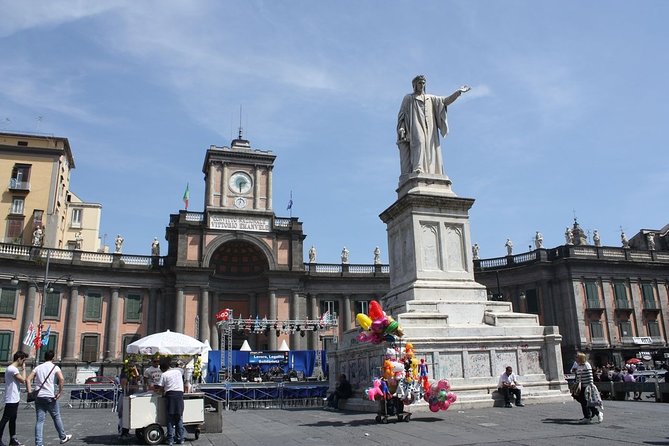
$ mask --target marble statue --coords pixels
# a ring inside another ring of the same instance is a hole
[[[310,263],[316,263],[316,248],[312,245],[308,252],[309,262]]]
[[[598,230],[594,230],[593,235],[593,241],[595,246],[597,247],[601,246],[601,239]]]
[[[80,231],[75,234],[75,250],[80,250],[82,249],[83,237],[81,232]]]
[[[42,228],[39,226],[34,230],[33,235],[32,242],[33,246],[41,246],[43,241],[43,232]]]
[[[512,255],[513,244],[511,240],[512,239],[507,238],[505,245],[505,246],[507,250],[507,255]]]
[[[151,245],[151,255],[154,256],[159,256],[160,254],[160,245],[158,240],[155,236]]]
[[[536,231],[535,238],[535,245],[536,249],[543,249],[543,238],[542,234],[538,231]]]
[[[444,137],[448,134],[447,113],[447,107],[471,88],[465,85],[461,87],[449,96],[445,97],[426,94],[425,90],[426,82],[425,76],[419,75],[412,80],[413,93],[406,95],[402,101],[398,116],[397,127],[397,143],[400,153],[401,174],[420,173],[443,175],[443,164],[439,134]]]
[[[341,255],[341,260],[342,264],[348,264],[349,262],[349,252],[347,248],[345,246],[342,250]]]
[[[374,264],[377,265],[381,264],[380,253],[380,249],[377,245],[377,248],[376,246],[373,253],[374,255]]]
[[[650,250],[655,250],[656,247],[655,246],[654,234],[652,233],[648,233],[646,236],[648,248]]]
[[[630,247],[629,242],[624,231],[621,230],[621,237],[622,247],[624,248],[628,248]]]
[[[573,233],[569,227],[567,227],[565,231],[565,241],[567,245],[573,245],[574,239]]]
[[[472,252],[474,261],[479,259],[479,251],[480,249],[478,244],[474,244],[472,247]]]
[[[121,253],[122,251],[122,247],[124,240],[124,239],[120,234],[116,236],[115,243],[115,253]]]

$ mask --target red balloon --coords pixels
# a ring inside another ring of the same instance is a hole
[[[371,300],[369,303],[368,316],[373,320],[382,319],[384,318],[384,314],[382,309],[379,303],[375,300]]]
[[[439,403],[435,403],[437,404],[431,404],[429,405],[429,409],[433,412],[438,412],[440,410],[439,405]]]

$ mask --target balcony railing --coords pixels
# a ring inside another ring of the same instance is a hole
[[[30,189],[30,182],[22,181],[20,181],[15,178],[11,178],[9,181],[9,186],[8,184],[9,189],[14,190],[20,190],[29,191]]]
[[[632,309],[630,304],[627,300],[617,299],[616,300],[616,309],[623,310],[628,310]]]

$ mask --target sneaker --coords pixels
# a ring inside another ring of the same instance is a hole
[[[20,442],[20,441],[16,439],[12,439],[9,444],[9,446],[24,446],[26,445]],[[0,442],[1,445],[4,446],[4,445],[5,444]]]
[[[507,408],[513,408],[512,404],[510,403],[506,403],[504,407]]]
[[[602,411],[599,411],[597,418],[598,418],[598,423],[602,423],[603,421],[604,416]]]
[[[578,422],[580,424],[587,424],[591,421],[589,420],[591,419],[583,417],[585,418],[583,418],[579,419]]]
[[[72,437],[72,434],[66,434],[65,438],[64,438],[60,440],[60,444],[64,444],[70,441]]]
[[[524,407],[524,404],[519,402],[520,403],[516,403],[516,406],[519,407]]]

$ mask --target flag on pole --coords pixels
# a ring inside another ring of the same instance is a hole
[[[23,343],[24,345],[28,346],[32,346],[34,340],[36,335],[35,332],[33,323],[32,321],[29,325],[28,330],[24,338]]]
[[[322,327],[328,323],[330,318],[330,313],[328,309],[326,312],[322,314],[319,320],[319,324],[321,328]]]
[[[51,325],[49,325],[47,329],[42,338],[42,346],[47,346],[49,341],[49,337],[51,333]]]
[[[41,333],[42,325],[40,324],[35,332],[35,337],[33,342],[35,347],[35,348],[39,349],[41,347],[42,343]]]
[[[188,209],[189,199],[189,184],[188,182],[185,191],[183,195],[183,200],[185,204],[185,208],[186,210]]]
[[[292,191],[290,193],[290,199],[287,206],[287,210],[291,210],[293,206]]]

